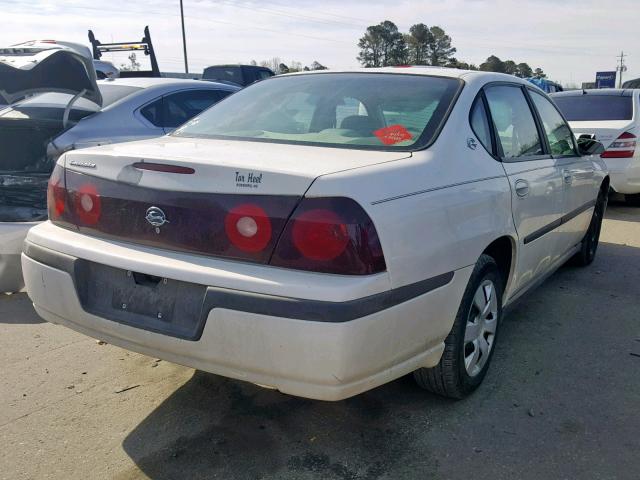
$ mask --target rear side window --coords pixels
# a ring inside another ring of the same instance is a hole
[[[550,147],[552,155],[559,156],[563,156],[567,155],[574,156],[578,156],[574,143],[574,138],[570,128],[551,102],[546,98],[535,91],[531,91],[531,97],[539,113]]]
[[[621,96],[607,95],[588,94],[577,96],[554,96],[554,100],[568,121],[598,121],[621,120],[631,120],[633,117],[633,104],[631,96]]]
[[[478,97],[473,104],[470,119],[472,129],[478,139],[489,152],[492,152],[492,146],[490,130],[490,125],[488,121],[487,113],[481,97]]]
[[[238,92],[221,104],[199,116],[197,122],[190,122],[174,134],[181,136],[231,139],[298,144],[327,145],[339,147],[369,148],[379,150],[405,149],[426,146],[432,141],[439,129],[461,85],[458,79],[420,75],[356,73],[327,73],[277,77],[258,83]]]
[[[140,112],[144,118],[145,118],[156,127],[162,127],[162,97],[144,107],[140,111]]]
[[[492,118],[498,132],[498,140],[502,148],[504,159],[524,160],[528,157],[542,155],[543,151],[541,142],[532,112],[521,88],[517,86],[500,86],[487,87],[485,92]]]
[[[208,108],[212,105],[230,94],[230,92],[217,90],[190,90],[169,95],[164,97],[163,126],[166,128],[176,128]]]

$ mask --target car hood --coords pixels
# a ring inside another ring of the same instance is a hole
[[[102,97],[97,85],[97,79],[92,60],[70,49],[61,48],[15,47],[0,47],[0,95],[7,103],[12,103],[28,95],[45,92],[60,92],[75,95],[82,92],[82,96],[98,105],[102,105]]]

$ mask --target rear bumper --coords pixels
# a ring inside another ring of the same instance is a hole
[[[0,292],[16,292],[21,290],[24,286],[20,257],[24,240],[30,228],[37,224],[33,222],[0,222]]]
[[[611,188],[616,192],[622,194],[636,194],[640,193],[640,157],[635,157],[628,159],[606,159],[607,166],[609,170],[609,174],[611,182]]]
[[[414,284],[414,291],[403,290],[340,302],[286,297],[211,286],[203,309],[205,316],[201,333],[196,340],[188,340],[121,323],[87,312],[83,307],[75,286],[72,269],[74,257],[40,246],[30,249],[28,243],[22,261],[27,289],[37,311],[46,320],[63,325],[85,334],[128,349],[206,371],[275,388],[285,393],[323,400],[338,400],[352,396],[392,380],[421,367],[431,367],[437,364],[443,351],[443,341],[450,329],[471,271],[470,267],[420,285]],[[284,293],[288,286],[281,286]]]

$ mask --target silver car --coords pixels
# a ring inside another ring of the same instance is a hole
[[[218,101],[240,88],[232,85],[192,80],[160,78],[132,78],[97,81],[89,60],[70,50],[41,51],[40,49],[0,49],[0,94],[10,105],[0,109],[0,233],[0,292],[18,291],[22,286],[20,254],[24,237],[31,226],[47,218],[46,205],[46,191],[49,175],[59,155],[66,151],[92,146],[154,137],[164,135]]]
[[[233,85],[195,80],[163,78],[120,78],[97,81],[103,100],[102,108],[91,107],[92,103],[81,98],[75,106],[79,116],[86,114],[75,126],[64,131],[52,140],[48,146],[48,156],[53,159],[68,150],[161,136],[170,132],[207,108],[241,88]],[[50,93],[25,102],[22,104],[42,104],[48,97],[65,96],[57,93]]]

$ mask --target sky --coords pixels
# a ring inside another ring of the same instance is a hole
[[[628,71],[623,74],[625,79],[640,78],[640,11],[637,0],[619,0],[615,3],[598,0],[366,0],[335,0],[286,2],[281,0],[183,0],[190,71],[200,73],[205,66],[223,63],[246,63],[253,59],[258,61],[279,57],[285,64],[296,60],[307,66],[315,60],[334,69],[357,67],[357,42],[367,27],[388,19],[396,23],[402,32],[415,23],[440,26],[451,36],[457,59],[478,65],[490,55],[527,63],[533,68],[540,67],[555,81],[579,86],[583,82],[595,80],[595,71],[616,70],[617,55],[624,51]],[[144,25],[149,25],[161,71],[184,71],[179,10],[179,0],[84,0],[0,0],[0,46],[33,39],[58,39],[88,44],[87,32],[90,28],[103,43],[114,41],[136,41],[142,38]],[[117,66],[126,59],[121,56],[113,59]]]

